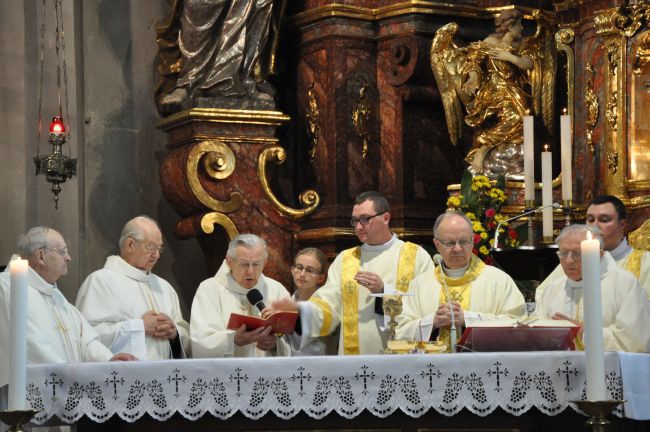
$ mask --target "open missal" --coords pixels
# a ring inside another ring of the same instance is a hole
[[[575,350],[575,341],[579,328],[569,321],[530,318],[523,321],[492,321],[476,323],[466,329],[457,345],[457,352],[493,352],[516,351],[538,351]]]
[[[271,326],[273,334],[291,334],[294,330],[298,316],[298,312],[288,311],[281,311],[273,314],[266,319],[266,320],[259,317],[231,313],[227,327],[230,330],[235,330],[243,324],[246,325],[247,331],[254,330],[260,327],[264,327]]]

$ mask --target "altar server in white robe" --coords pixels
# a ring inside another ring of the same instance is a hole
[[[586,217],[586,224],[597,227],[604,241],[604,250],[608,252],[615,261],[618,266],[630,272],[638,279],[641,286],[646,291],[646,296],[650,299],[650,251],[635,249],[629,245],[625,236],[627,222],[626,217],[626,208],[623,202],[615,196],[603,195],[593,199],[587,210]],[[560,264],[554,270],[542,283],[538,288],[544,288],[556,279],[565,275]]]
[[[410,281],[417,275],[433,271],[433,264],[428,253],[418,245],[398,239],[390,230],[390,207],[385,197],[374,191],[360,193],[355,200],[352,212],[351,225],[362,245],[341,252],[330,266],[326,283],[308,301],[302,302],[289,301],[277,302],[270,307],[268,313],[278,310],[299,310],[303,346],[315,338],[329,335],[340,326],[339,354],[377,354],[385,349],[388,336],[388,329],[383,312],[381,299],[370,295],[399,291],[406,292]]]
[[[591,232],[593,238],[599,239],[601,243],[601,294],[603,321],[602,328],[604,349],[610,351],[650,352],[650,301],[634,276],[618,266],[609,253],[603,251],[604,242],[596,227],[581,225],[571,225],[562,230],[555,241],[559,245],[558,255],[565,275],[558,278],[548,285],[536,290],[536,308],[535,315],[541,318],[568,320],[580,327],[578,336],[582,337],[584,312],[584,288],[582,282],[581,242],[587,238],[587,232]]]
[[[235,330],[228,330],[227,326],[231,313],[245,315],[260,316],[258,309],[247,300],[247,293],[252,289],[257,289],[261,294],[264,302],[268,303],[281,298],[289,298],[290,294],[282,284],[262,274],[268,255],[267,245],[264,239],[252,234],[241,234],[229,243],[226,259],[215,276],[204,281],[199,286],[192,304],[190,327],[193,357],[197,358],[228,357],[248,357],[283,356],[289,355],[291,350],[285,336],[279,337],[271,333],[271,326],[248,331],[244,325]]]
[[[77,309],[67,301],[56,285],[56,281],[68,272],[67,266],[71,259],[64,239],[58,231],[45,227],[34,227],[19,238],[18,251],[21,257],[28,260],[27,347],[27,363],[72,363],[117,360],[135,360],[134,356],[124,353],[114,354],[99,341],[96,332]],[[9,365],[10,287],[10,279],[8,270],[0,273],[0,356],[2,365]],[[0,388],[9,383],[9,368],[3,366],[0,370]]]
[[[437,218],[433,229],[434,243],[443,260],[433,271],[417,276],[410,284],[410,292],[413,296],[404,298],[402,314],[398,316],[397,339],[429,341],[438,338],[450,347],[450,329],[453,309],[454,320],[457,330],[457,339],[462,335],[462,328],[478,321],[520,318],[524,313],[525,299],[510,276],[498,268],[487,265],[472,253],[473,245],[473,236],[472,223],[463,213],[448,211]],[[443,285],[443,277],[446,284],[446,291]]]
[[[163,249],[162,233],[154,220],[146,216],[138,216],[126,223],[122,231],[119,242],[120,255],[109,256],[103,268],[90,274],[83,283],[77,296],[76,305],[99,334],[100,340],[114,352],[127,351],[142,359],[155,360],[186,357],[189,352],[189,324],[183,319],[177,294],[173,287],[164,279],[152,273]]]

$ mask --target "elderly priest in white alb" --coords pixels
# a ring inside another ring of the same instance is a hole
[[[27,353],[27,363],[72,363],[117,360],[135,360],[133,355],[121,353],[115,355],[98,340],[96,332],[74,306],[67,301],[56,285],[56,281],[67,273],[67,264],[71,261],[64,238],[55,230],[45,227],[34,227],[19,238],[18,251],[21,257],[28,260]],[[6,386],[9,381],[9,346],[10,276],[7,270],[0,274],[0,367],[0,387]]]
[[[268,255],[266,242],[261,238],[252,234],[241,234],[230,242],[225,260],[215,276],[204,281],[200,284],[193,300],[190,323],[193,354],[195,358],[226,357],[245,357],[288,356],[291,352],[289,344],[285,337],[278,337],[271,333],[271,327],[261,327],[247,332],[245,324],[234,330],[228,330],[227,326],[231,313],[260,317],[259,311],[248,301],[247,294],[253,289],[257,289],[262,296],[264,302],[268,303],[283,298],[291,298],[288,292],[282,284],[262,274]]]
[[[555,241],[559,245],[558,255],[565,275],[554,280],[549,284],[536,291],[536,315],[542,318],[569,320],[580,327],[579,338],[582,334],[582,322],[584,318],[584,289],[582,281],[581,242],[587,238],[587,233],[591,232],[593,238],[597,238],[601,245],[601,280],[602,322],[603,346],[607,351],[650,352],[650,302],[638,281],[632,274],[618,266],[608,252],[603,252],[604,243],[597,227],[581,225],[571,225],[563,229]]]
[[[119,242],[120,256],[109,256],[103,268],[90,274],[83,283],[78,294],[76,304],[79,309],[99,334],[100,340],[114,352],[125,351],[144,359],[155,360],[186,357],[189,349],[189,324],[183,319],[177,293],[167,281],[151,272],[160,257],[163,248],[162,235],[156,221],[146,216],[138,216],[125,224]]]
[[[398,318],[397,338],[401,339],[426,341],[438,338],[450,347],[451,306],[454,312],[454,321],[458,330],[457,339],[461,336],[463,327],[479,321],[517,318],[523,315],[525,302],[523,296],[510,276],[497,268],[487,265],[472,253],[473,243],[472,222],[462,213],[449,211],[439,216],[434,225],[434,243],[442,258],[442,263],[432,272],[420,275],[411,282],[409,291],[413,296],[404,298],[402,314]],[[443,277],[448,292],[443,288]]]

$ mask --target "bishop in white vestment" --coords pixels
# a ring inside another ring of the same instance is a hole
[[[276,281],[263,275],[262,270],[268,257],[265,240],[250,234],[243,234],[232,240],[229,247],[227,257],[215,276],[204,281],[199,285],[192,304],[190,329],[193,357],[198,358],[287,356],[291,351],[286,337],[278,337],[270,333],[270,327],[247,331],[244,327],[231,331],[227,327],[231,312],[244,315],[260,316],[259,310],[248,301],[247,294],[250,290],[257,289],[262,296],[264,302],[269,302],[283,298],[290,298],[289,293],[283,285]]]
[[[114,352],[128,352],[141,359],[156,360],[175,358],[184,358],[189,351],[189,324],[183,319],[177,293],[167,281],[152,273],[152,269],[159,259],[162,248],[162,235],[155,221],[145,216],[138,216],[125,224],[120,239],[120,256],[108,256],[104,268],[90,274],[83,283],[77,295],[76,306],[94,327],[98,333],[101,341]]]

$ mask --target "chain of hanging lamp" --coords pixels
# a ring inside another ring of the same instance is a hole
[[[55,31],[56,36],[55,43],[56,58],[57,64],[56,74],[58,98],[58,113],[53,118],[49,128],[49,143],[52,147],[51,154],[40,155],[40,141],[42,130],[42,113],[44,70],[46,26],[46,0],[42,0],[42,16],[40,54],[40,73],[38,111],[37,154],[34,158],[36,169],[36,175],[44,174],[48,182],[52,184],[52,192],[54,196],[55,209],[58,209],[59,194],[61,190],[61,184],[76,175],[76,168],[77,160],[63,154],[62,147],[66,141],[66,129],[63,120],[63,105],[61,88],[63,87],[66,117],[69,121],[67,82],[67,69],[65,51],[65,35],[63,25],[63,15],[62,0],[54,0],[56,26]]]

